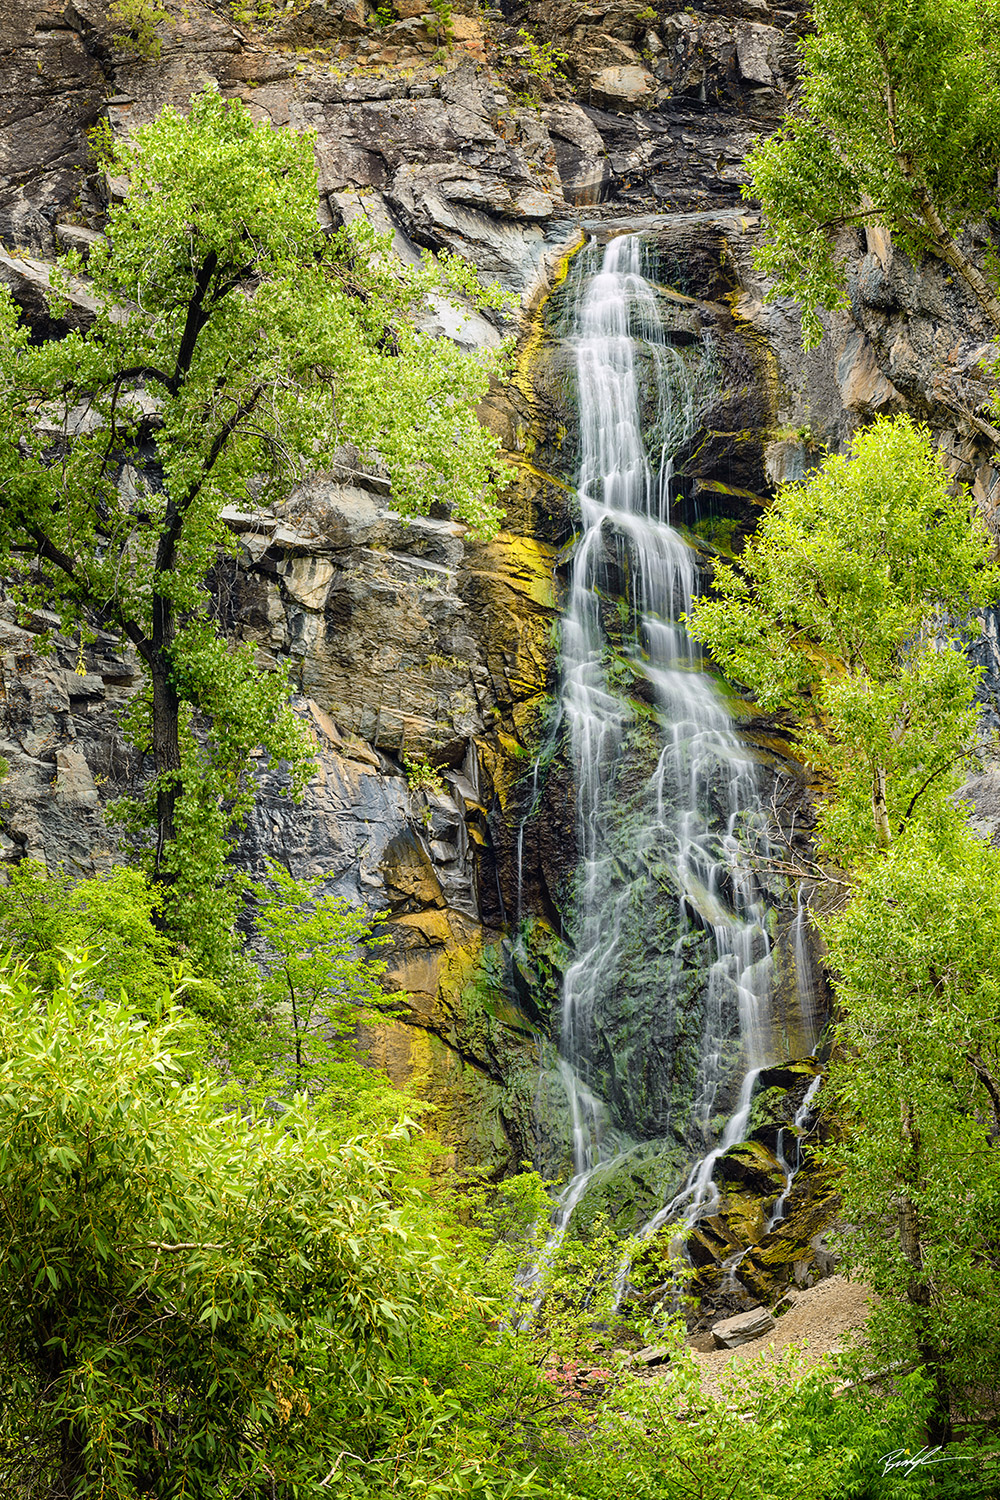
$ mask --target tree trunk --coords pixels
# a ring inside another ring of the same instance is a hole
[[[996,330],[1000,333],[1000,302],[994,290],[978,268],[963,252],[942,221],[926,189],[921,186],[916,188],[916,195],[924,222],[930,232],[939,256],[961,276]]]
[[[872,809],[876,835],[881,846],[886,847],[892,842],[892,833],[888,813],[886,787],[886,773],[883,766],[875,766],[873,771],[872,788]]]
[[[154,877],[159,883],[170,883],[174,876],[164,868],[164,853],[176,837],[175,812],[180,791],[179,778],[181,763],[179,736],[180,699],[171,679],[170,649],[176,636],[176,621],[171,601],[154,592],[150,670],[152,689],[151,747],[157,781],[156,806],[156,843]]]
[[[83,1437],[71,1419],[65,1418],[59,1422],[59,1438],[60,1450],[57,1486],[55,1493],[59,1500],[70,1500],[77,1492],[85,1471]]]
[[[899,1200],[898,1217],[901,1251],[911,1273],[905,1287],[905,1298],[913,1310],[917,1333],[917,1354],[933,1386],[933,1401],[925,1429],[925,1441],[929,1447],[942,1447],[952,1440],[950,1391],[939,1348],[934,1338],[930,1319],[932,1291],[923,1266],[919,1212],[910,1191],[918,1183],[920,1172],[920,1134],[915,1126],[910,1103],[904,1098],[901,1104],[901,1126],[905,1150],[903,1176],[904,1188]]]

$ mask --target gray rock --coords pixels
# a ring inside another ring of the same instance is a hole
[[[630,1356],[629,1363],[636,1365],[640,1364],[652,1368],[668,1363],[672,1353],[670,1346],[647,1346],[635,1352]]]
[[[748,1311],[723,1320],[715,1324],[711,1330],[714,1341],[718,1348],[734,1348],[761,1337],[776,1327],[775,1319],[769,1311],[763,1307],[758,1306]]]
[[[57,772],[55,783],[56,796],[70,802],[97,809],[99,802],[98,792],[85,757],[79,749],[72,746],[55,751]]]
[[[736,28],[736,51],[741,77],[748,82],[770,87],[775,83],[775,67],[782,39],[781,33],[772,27],[755,23],[741,23]]]
[[[50,264],[26,255],[11,256],[0,249],[0,283],[8,287],[14,299],[34,326],[54,325],[61,330],[86,330],[97,317],[98,305],[96,301],[76,278],[70,280],[65,299],[66,306],[57,319],[49,312],[49,300],[53,295],[50,285]]]
[[[554,148],[555,159],[564,194],[571,203],[579,205],[597,203],[609,174],[606,151],[600,132],[578,104],[557,104],[544,109],[542,116]]]
[[[655,100],[655,81],[652,74],[645,68],[635,64],[613,66],[600,70],[591,81],[590,91],[592,101],[600,107],[630,112],[650,106]]]

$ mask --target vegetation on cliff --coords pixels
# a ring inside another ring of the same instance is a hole
[[[120,805],[126,824],[147,842],[147,867],[163,890],[162,919],[202,958],[218,967],[225,957],[236,897],[224,865],[232,830],[248,813],[250,752],[262,746],[273,764],[288,762],[293,796],[310,770],[309,746],[288,707],[284,675],[258,667],[251,650],[226,643],[214,615],[210,578],[219,556],[235,547],[221,514],[227,505],[252,511],[286,493],[307,472],[331,463],[347,443],[390,474],[396,505],[422,514],[438,502],[487,531],[497,523],[498,449],[474,411],[488,384],[488,368],[446,340],[418,333],[411,316],[435,286],[484,297],[469,267],[448,260],[403,268],[364,226],[325,235],[316,220],[316,166],[310,137],[254,125],[246,108],[210,92],[195,98],[186,117],[168,110],[125,142],[103,142],[107,170],[129,183],[86,267],[98,314],[88,329],[35,344],[6,288],[0,290],[0,491],[0,566],[23,602],[57,609],[65,632],[114,629],[136,650],[147,680],[129,708],[128,733],[153,764],[141,796]],[[82,268],[74,252],[62,264],[64,279]]]
[[[903,418],[877,422],[859,435],[849,458],[830,458],[811,482],[782,490],[737,569],[720,569],[718,598],[700,604],[691,627],[736,679],[793,715],[804,756],[827,781],[819,827],[825,850],[851,872],[850,900],[822,922],[839,1009],[838,1056],[831,1078],[845,1133],[830,1158],[840,1168],[845,1218],[855,1228],[842,1241],[846,1258],[882,1298],[868,1335],[887,1367],[922,1370],[932,1396],[925,1436],[932,1446],[950,1441],[956,1423],[995,1427],[1000,1340],[987,1310],[1000,1299],[997,1204],[1000,1187],[1000,1027],[994,971],[1000,923],[997,853],[969,829],[967,807],[956,798],[962,769],[978,750],[973,694],[980,675],[963,653],[954,618],[967,601],[993,602],[999,586],[984,530],[963,491],[949,495],[943,463],[926,431]]]
[[[995,8],[968,0],[820,0],[812,9],[817,32],[803,42],[804,79],[800,100],[778,133],[760,143],[746,160],[752,181],[747,193],[762,202],[770,240],[758,263],[804,309],[803,326],[808,342],[818,342],[823,332],[815,311],[845,304],[844,258],[838,253],[837,232],[864,223],[891,232],[899,247],[914,257],[930,251],[960,275],[996,331],[1000,331],[995,259],[985,248],[969,253],[955,239],[963,225],[997,212],[997,171],[1000,166],[1000,63],[995,45]]]

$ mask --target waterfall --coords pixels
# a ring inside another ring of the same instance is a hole
[[[717,1157],[746,1133],[755,1079],[776,1056],[772,1004],[774,964],[766,904],[746,853],[748,832],[765,828],[755,764],[682,621],[696,590],[695,553],[670,522],[675,454],[696,432],[703,400],[705,354],[673,348],[664,323],[662,293],[645,273],[643,239],[626,234],[582,252],[569,340],[575,351],[581,450],[578,483],[582,530],[573,556],[562,636],[562,719],[574,777],[579,864],[569,927],[575,954],[564,976],[559,1036],[560,1068],[571,1117],[574,1173],[555,1216],[555,1233],[564,1231],[594,1172],[638,1140],[684,1140],[697,1160],[683,1184],[644,1224],[643,1236],[676,1219],[689,1223],[711,1212],[719,1196],[712,1176]],[[608,1027],[625,1003],[647,1035],[620,1046]],[[644,1012],[638,990],[655,989]],[[673,1067],[667,1087],[657,1087],[665,1068]]]
[[[788,1201],[794,1181],[802,1164],[802,1139],[810,1124],[814,1113],[813,1102],[822,1082],[822,1075],[817,1075],[811,1082],[801,1103],[795,1114],[791,1133],[792,1143],[786,1155],[785,1128],[779,1129],[776,1146],[776,1155],[785,1175],[785,1184],[770,1213],[767,1226],[767,1234],[783,1221]]]

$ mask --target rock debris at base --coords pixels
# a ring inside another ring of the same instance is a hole
[[[695,1347],[693,1353],[701,1371],[704,1386],[707,1391],[717,1390],[717,1383],[732,1365],[760,1360],[767,1364],[778,1361],[795,1344],[801,1351],[800,1357],[803,1368],[814,1368],[825,1356],[846,1350],[852,1337],[862,1326],[869,1312],[872,1300],[871,1290],[863,1284],[836,1274],[798,1294],[792,1307],[778,1319],[772,1329],[758,1338],[734,1348],[709,1350]],[[669,1366],[650,1371],[653,1379],[669,1375]]]

